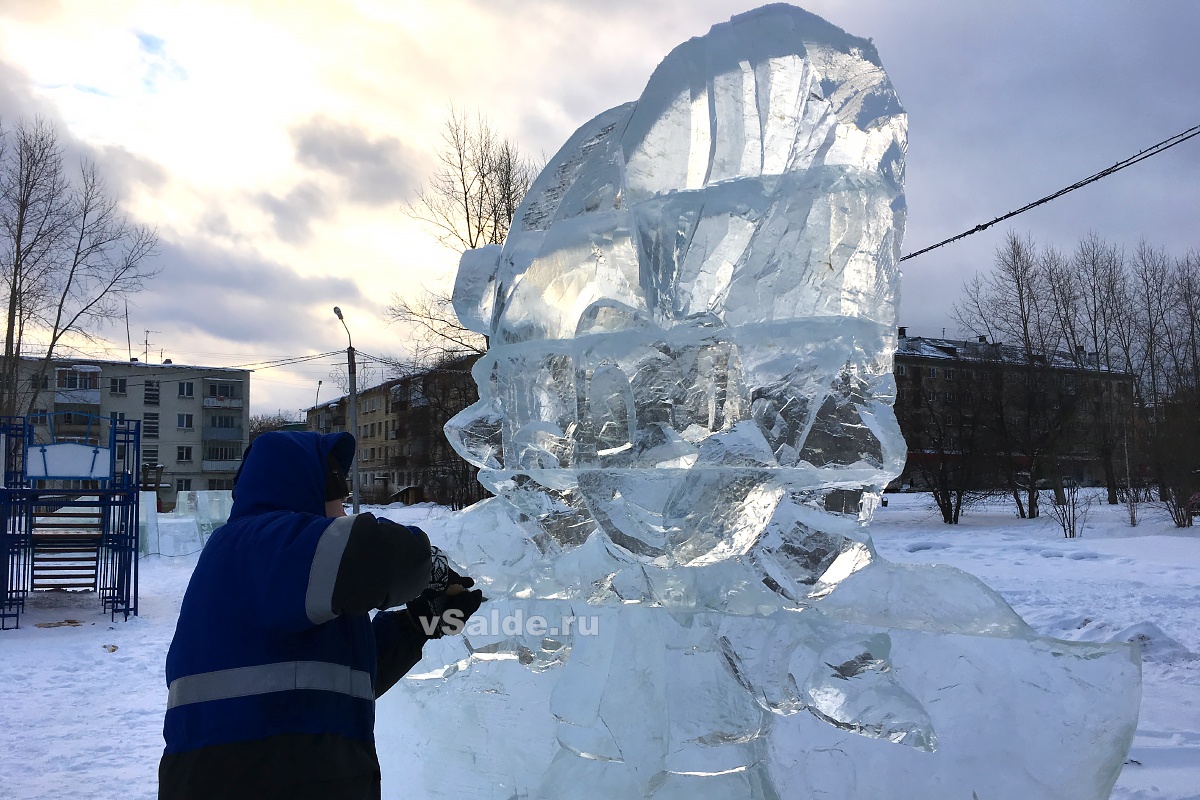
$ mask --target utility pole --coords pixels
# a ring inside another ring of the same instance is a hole
[[[125,302],[125,317],[127,337],[127,358],[132,362],[132,353],[131,338],[129,318],[128,303],[127,296]]]
[[[358,514],[360,509],[360,486],[359,455],[357,446],[358,430],[356,371],[355,352],[352,343],[352,339],[340,308],[335,306],[333,311],[347,332],[348,340],[347,356],[348,360],[349,380],[350,427],[351,433],[355,438],[356,444],[352,465],[352,509],[354,514]]]

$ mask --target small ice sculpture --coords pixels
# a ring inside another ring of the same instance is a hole
[[[461,322],[490,338],[490,349],[474,368],[482,399],[447,425],[448,437],[497,497],[459,516],[451,545],[494,600],[462,639],[442,645],[442,661],[410,695],[454,733],[421,768],[453,775],[444,796],[571,798],[1107,798],[1135,729],[1140,663],[1131,647],[1059,642],[1037,637],[1000,597],[960,570],[893,565],[877,557],[865,529],[883,486],[902,469],[906,448],[891,409],[906,118],[873,46],[800,9],[776,4],[734,18],[670,52],[637,101],[604,112],[576,132],[540,174],[517,213],[505,244],[464,254],[454,294]],[[513,732],[501,741],[484,730],[491,723]]]

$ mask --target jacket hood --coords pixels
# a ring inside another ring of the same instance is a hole
[[[331,452],[348,475],[356,447],[355,438],[349,433],[320,434],[313,432],[275,431],[259,435],[246,450],[234,482],[234,500],[229,520],[275,511],[302,512],[325,516],[325,478],[327,460]]]

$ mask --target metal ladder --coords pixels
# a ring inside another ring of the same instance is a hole
[[[34,591],[53,590],[91,591],[97,589],[97,572],[103,535],[103,519],[100,507],[76,506],[35,508],[31,527],[32,551],[32,579],[30,588]]]

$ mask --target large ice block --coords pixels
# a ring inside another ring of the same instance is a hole
[[[474,367],[481,400],[448,423],[447,436],[497,497],[462,513],[442,535],[493,600],[462,638],[431,646],[420,676],[401,689],[437,717],[429,764],[455,777],[444,794],[479,797],[748,798],[1104,798],[1115,781],[1135,728],[1141,668],[1134,648],[1040,639],[998,595],[960,570],[892,565],[875,554],[866,527],[883,486],[900,471],[907,450],[892,412],[891,362],[901,234],[906,118],[872,44],[793,6],[773,5],[735,17],[674,49],[653,73],[642,96],[583,125],[548,163],[525,197],[503,246],[465,253],[453,299],[462,323],[490,337],[490,350]],[[488,745],[488,724],[530,732],[520,745]],[[496,710],[496,694],[521,699]]]

